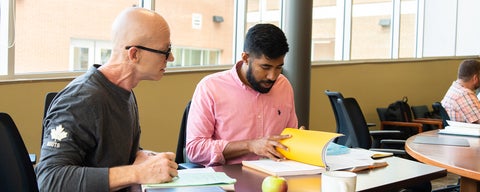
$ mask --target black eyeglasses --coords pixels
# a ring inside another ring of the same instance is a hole
[[[168,59],[171,52],[171,46],[170,44],[167,51],[165,51],[157,50],[149,48],[143,46],[139,46],[136,45],[132,46],[126,46],[125,49],[127,50],[131,48],[132,47],[137,47],[135,48],[141,49],[152,52],[156,53],[163,54],[167,57],[165,58]]]

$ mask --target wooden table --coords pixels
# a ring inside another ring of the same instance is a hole
[[[461,191],[480,191],[480,187],[479,183],[480,179],[480,138],[474,137],[460,136],[446,135],[438,134],[438,130],[434,130],[432,131],[424,132],[409,138],[406,142],[405,148],[407,153],[419,161],[432,165],[445,168],[447,171],[461,176],[460,183]],[[452,139],[458,139],[460,138],[465,139],[469,142],[470,146],[466,147],[443,145],[421,144],[412,142],[419,136],[428,136]]]
[[[431,180],[446,176],[447,173],[445,169],[417,162],[396,157],[384,158],[389,164],[388,166],[381,168],[358,172],[357,182],[356,191],[390,191],[430,181]],[[220,171],[224,172],[231,177],[237,179],[237,183],[235,185],[235,192],[242,192],[261,191],[261,184],[264,178],[269,175],[238,165],[226,165],[224,166],[213,167],[216,171]],[[303,176],[292,176],[284,177],[287,179],[289,191],[321,191],[321,175],[305,175]]]

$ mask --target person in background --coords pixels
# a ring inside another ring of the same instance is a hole
[[[138,186],[139,184],[168,182],[178,175],[177,170],[178,165],[174,162],[175,154],[171,152],[157,153],[143,150],[139,147],[140,129],[137,105],[135,96],[132,90],[141,80],[159,80],[163,77],[167,62],[173,61],[170,45],[170,29],[163,17],[153,11],[141,8],[128,8],[119,14],[112,25],[112,55],[106,64],[93,66],[84,74],[76,78],[57,94],[49,108],[43,123],[45,132],[40,161],[35,168],[40,191],[106,191],[127,190],[132,186]]]
[[[291,137],[287,135],[280,135],[283,129],[287,127],[296,128],[298,124],[295,108],[293,89],[290,83],[285,76],[281,74],[284,64],[284,58],[289,49],[286,37],[281,29],[271,24],[257,24],[249,29],[246,35],[241,61],[237,62],[231,69],[206,76],[198,84],[192,98],[187,124],[186,154],[190,161],[207,166],[241,163],[242,160],[252,160],[264,157],[276,160],[285,159],[275,148],[287,148],[278,141]]]
[[[469,123],[480,123],[480,102],[476,95],[476,90],[480,88],[480,63],[476,60],[471,59],[462,61],[459,66],[457,80],[453,82],[441,102],[442,106],[444,107],[452,121],[464,122]]]

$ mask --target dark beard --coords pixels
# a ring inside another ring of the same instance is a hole
[[[246,75],[247,80],[255,91],[262,93],[268,93],[273,86],[273,84],[276,82],[274,81],[269,80],[259,81],[257,82],[254,78],[252,74],[252,68],[250,64],[249,66]],[[269,88],[265,88],[260,85],[261,82],[272,83],[272,86]]]

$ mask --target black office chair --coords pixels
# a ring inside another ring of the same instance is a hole
[[[41,142],[40,146],[42,146],[43,145],[44,133],[43,119],[45,119],[46,115],[51,103],[57,94],[57,92],[48,92],[45,97],[44,108],[44,112],[42,122],[42,127]]]
[[[423,125],[423,131],[427,131],[436,129],[441,128],[443,127],[443,123],[441,117],[435,113],[429,110],[427,105],[419,105],[415,106],[411,106],[411,109],[413,117],[413,122],[431,121],[435,121],[439,123],[438,124],[426,123],[422,123]]]
[[[334,113],[334,115],[336,122],[336,132],[345,135],[351,135],[346,127],[345,122],[343,115],[344,114],[339,114],[341,111],[340,107],[337,102],[337,99],[342,99],[345,97],[340,92],[325,90],[324,92],[328,97],[332,108]],[[346,136],[340,136],[342,137],[337,137],[334,141],[335,143],[346,146],[349,146],[352,141],[350,140],[353,139]],[[374,123],[367,123],[368,127],[372,127],[377,125]]]
[[[344,99],[343,95],[339,92],[335,92],[327,90],[325,90],[325,93],[328,97],[331,104],[336,122],[336,132],[344,135],[348,135],[350,134],[346,128],[344,119],[343,114],[337,114],[342,110],[338,108],[340,107],[337,103],[337,99]],[[349,141],[349,137],[343,136],[339,137],[337,137],[334,141],[335,143],[346,146],[352,141]]]
[[[205,167],[202,165],[190,162],[187,157],[185,148],[186,146],[186,131],[188,116],[191,102],[190,100],[187,104],[183,114],[182,121],[180,127],[179,135],[178,139],[175,162],[179,165],[179,169],[200,168]]]
[[[377,113],[381,124],[381,130],[398,130],[402,132],[400,139],[406,140],[409,137],[423,131],[423,124],[414,122],[393,121],[387,121],[386,114],[387,108],[376,108]]]
[[[390,152],[397,156],[403,157],[407,157],[406,152],[402,149],[394,149],[376,148],[372,148],[373,143],[372,136],[374,136],[374,131],[370,131],[366,122],[362,111],[360,107],[355,98],[345,98],[341,99],[338,99],[337,102],[339,104],[341,112],[344,116],[345,124],[347,128],[350,132],[350,135],[346,135],[352,138],[352,142],[350,147],[358,148],[362,148],[371,150],[378,151]],[[393,143],[397,143],[397,145],[404,146],[405,140],[383,139],[379,142],[387,141]],[[393,131],[393,134],[399,134],[399,131]]]
[[[0,113],[0,175],[0,191],[37,192],[38,190],[36,176],[28,153],[22,138],[12,118],[6,113]]]
[[[450,118],[448,114],[445,109],[440,102],[434,102],[432,105],[432,107],[434,111],[435,112],[439,113],[442,119],[443,124],[443,128],[446,128],[444,127],[448,126],[447,120],[450,120]]]

